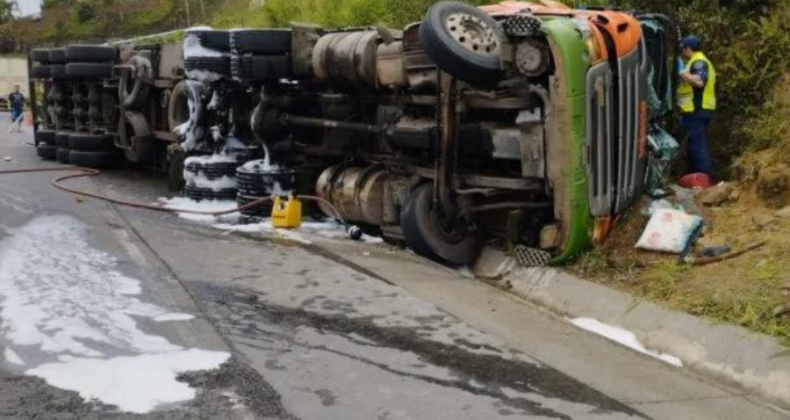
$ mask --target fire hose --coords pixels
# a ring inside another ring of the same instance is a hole
[[[23,114],[19,116],[16,120],[12,121],[12,123],[8,129],[0,135],[0,140],[6,136],[15,126],[20,126],[24,117],[24,112]]]
[[[218,217],[239,212],[263,205],[274,200],[274,196],[261,197],[241,206],[231,209],[219,211],[204,211],[188,209],[183,209],[123,200],[81,190],[64,185],[64,182],[72,179],[97,176],[101,174],[101,170],[72,166],[64,167],[5,170],[0,171],[0,175],[47,172],[79,172],[75,174],[65,175],[52,180],[52,184],[55,188],[69,193],[102,201],[121,206],[165,213],[202,215]],[[346,231],[353,240],[359,240],[363,233],[359,227],[348,224],[342,217],[340,213],[332,203],[320,197],[307,195],[298,195],[294,198],[323,203],[334,213],[334,218]]]

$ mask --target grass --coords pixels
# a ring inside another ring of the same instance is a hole
[[[735,249],[758,240],[769,241],[765,247],[731,260],[704,266],[679,265],[676,257],[638,251],[632,248],[641,226],[623,226],[623,230],[630,231],[627,238],[617,232],[608,245],[597,249],[582,257],[571,269],[583,277],[657,303],[717,322],[736,325],[774,337],[785,345],[790,346],[790,318],[774,316],[775,308],[790,303],[790,298],[783,291],[783,287],[790,282],[790,238],[784,233],[790,231],[790,219],[777,219],[773,225],[764,230],[756,229],[751,221],[752,215],[771,211],[762,207],[758,201],[751,199],[752,193],[744,193],[746,197],[737,203],[705,215],[712,228],[703,240],[708,244],[730,243]]]

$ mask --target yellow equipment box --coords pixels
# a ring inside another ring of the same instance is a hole
[[[302,202],[293,196],[285,197],[275,196],[271,220],[273,228],[278,228],[295,229],[301,227],[302,211]]]

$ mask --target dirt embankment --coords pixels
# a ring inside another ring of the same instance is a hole
[[[772,335],[790,345],[790,165],[784,162],[788,158],[768,150],[749,154],[739,160],[734,167],[737,180],[695,196],[694,205],[705,219],[705,226],[694,252],[713,246],[728,245],[734,253],[756,243],[765,242],[764,246],[729,260],[702,266],[680,264],[678,256],[657,254],[638,250],[634,247],[648,220],[643,211],[652,201],[646,197],[620,220],[615,230],[604,244],[578,262],[572,269],[586,278],[698,315],[743,326]]]

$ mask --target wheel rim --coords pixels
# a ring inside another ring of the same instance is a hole
[[[458,43],[466,49],[473,52],[483,54],[495,54],[499,52],[500,45],[498,37],[493,28],[478,17],[465,13],[453,13],[448,15],[445,21],[445,25],[448,32]]]
[[[433,224],[436,231],[442,239],[445,242],[449,244],[456,244],[466,239],[468,232],[466,228],[461,223],[454,226],[449,226],[439,210],[434,205],[429,209],[430,213],[429,216]]]

